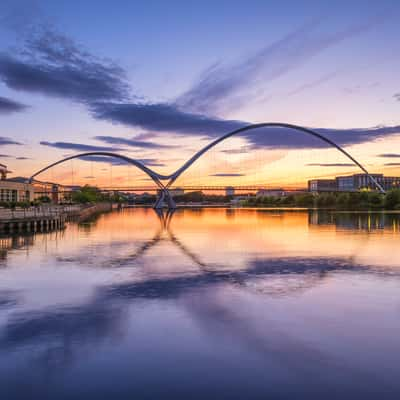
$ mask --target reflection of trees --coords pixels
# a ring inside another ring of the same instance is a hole
[[[332,225],[338,228],[343,229],[365,231],[382,231],[386,229],[392,232],[400,233],[400,213],[370,212],[340,212],[322,211],[309,211],[309,225]]]

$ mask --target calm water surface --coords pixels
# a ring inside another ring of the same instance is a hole
[[[0,239],[0,399],[6,399],[262,399],[337,398],[362,399],[400,399],[400,214],[322,213],[317,212],[207,209],[178,211],[172,216],[158,216],[152,209],[131,209],[104,215],[88,224],[70,224],[64,232]]]

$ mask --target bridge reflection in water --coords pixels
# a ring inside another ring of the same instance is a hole
[[[200,371],[217,377],[216,385],[234,385],[242,378],[235,390],[246,387],[239,398],[248,398],[249,385],[266,392],[270,376],[278,376],[270,385],[284,393],[289,383],[297,385],[296,394],[302,391],[302,382],[313,382],[321,394],[330,383],[338,390],[345,381],[345,391],[370,390],[369,384],[378,380],[396,385],[397,352],[398,312],[388,306],[398,294],[400,275],[397,252],[400,214],[343,214],[290,211],[217,209],[177,210],[128,209],[109,213],[83,224],[70,224],[60,237],[52,233],[4,238],[0,243],[7,256],[2,261],[0,271],[0,310],[6,318],[0,319],[0,387],[7,387],[11,394],[54,394],[53,398],[62,398],[59,382],[64,390],[83,390],[98,397],[109,392],[108,381],[139,394],[137,398],[145,398],[153,381],[160,390],[186,385],[185,373],[195,365],[189,376],[196,376],[184,390],[203,389]],[[172,361],[175,365],[165,377],[165,367]],[[371,249],[366,258],[360,258],[366,249]],[[70,378],[77,373],[85,379]],[[383,253],[390,253],[390,259],[384,259]],[[364,358],[375,360],[370,366]],[[254,371],[261,375],[254,380]]]

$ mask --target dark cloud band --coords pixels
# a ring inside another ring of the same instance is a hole
[[[351,163],[310,163],[305,165],[307,166],[324,167],[354,167],[355,165]]]
[[[77,46],[67,37],[49,30],[43,30],[26,40],[24,48],[20,52],[12,53],[0,53],[0,78],[9,88],[63,98],[85,103],[102,100],[121,100],[129,98],[130,89],[125,78],[125,72],[117,65],[109,61],[98,58]]]
[[[122,160],[104,156],[83,156],[78,158],[81,159],[81,160],[91,162],[105,163],[110,164],[114,166],[126,166],[130,164],[128,164]],[[138,161],[145,165],[149,167],[160,167],[165,166],[165,164],[156,159],[152,158],[143,158],[141,159],[137,159],[137,162]]]
[[[249,124],[238,120],[226,120],[209,117],[205,115],[184,112],[172,104],[147,104],[125,103],[97,103],[92,106],[92,113],[96,118],[133,127],[138,127],[148,130],[167,133],[174,132],[183,135],[196,135],[212,139]],[[262,129],[242,134],[254,148],[281,148],[285,149],[298,148],[316,148],[327,147],[323,142],[287,128],[260,128]],[[400,126],[384,127],[345,129],[312,128],[316,131],[326,136],[340,145],[345,146],[371,141],[391,135],[400,134]]]
[[[162,149],[173,148],[177,146],[160,144],[152,142],[133,139],[129,139],[121,137],[107,136],[95,136],[94,139],[101,141],[105,143],[112,144],[124,145],[132,147],[148,149]]]
[[[24,111],[24,110],[28,108],[28,106],[4,97],[0,97],[0,114],[7,114]]]
[[[19,142],[14,140],[7,137],[0,136],[0,146],[11,145],[21,145],[23,144]]]
[[[84,144],[75,143],[67,142],[55,142],[41,141],[40,144],[46,146],[61,149],[66,149],[80,151],[87,151],[85,152],[94,151],[123,151],[123,149],[119,148],[104,146],[96,146]]]
[[[385,158],[400,158],[400,154],[396,153],[386,153],[378,155],[378,157]]]
[[[214,174],[208,176],[219,177],[238,177],[245,176],[245,174],[239,173],[218,173]]]

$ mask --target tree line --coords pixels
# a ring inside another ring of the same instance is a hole
[[[377,192],[367,191],[344,193],[337,192],[313,194],[313,193],[292,194],[287,196],[275,197],[277,196],[255,197],[251,197],[241,203],[245,206],[284,207],[328,208],[353,210],[366,209],[381,209],[400,210],[400,189],[395,189],[383,194]]]

